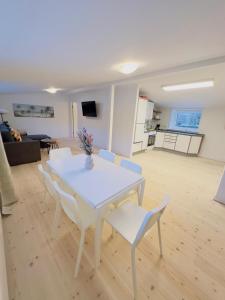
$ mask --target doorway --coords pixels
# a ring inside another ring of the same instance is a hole
[[[72,126],[73,138],[76,138],[77,137],[78,125],[78,119],[77,104],[78,103],[74,102],[72,104]]]

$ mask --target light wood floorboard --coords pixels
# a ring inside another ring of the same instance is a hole
[[[146,179],[146,185],[143,206],[149,209],[159,204],[164,194],[170,194],[171,202],[162,219],[162,233],[164,257],[160,259],[156,227],[143,240],[137,250],[137,271],[139,299],[169,300],[180,299],[220,300],[225,299],[225,206],[212,200],[225,164],[205,159],[181,156],[176,154],[159,151],[151,151],[135,155],[132,159],[143,166],[143,173]],[[37,170],[37,163],[12,167],[12,171],[19,202],[16,206],[14,214],[3,219],[10,300],[61,300],[80,299],[84,300],[101,299],[132,299],[131,269],[130,260],[130,247],[117,233],[114,239],[110,238],[111,229],[108,225],[104,226],[102,249],[102,262],[98,271],[94,272],[94,229],[88,229],[85,245],[85,249],[78,278],[74,279],[73,274],[80,235],[76,227],[64,215],[58,232],[57,239],[53,240],[51,236],[51,229],[55,205],[54,200],[46,194]],[[73,141],[62,140],[59,144],[72,146],[73,153],[79,153],[79,149]],[[47,152],[42,152],[42,158],[43,164],[47,158]]]

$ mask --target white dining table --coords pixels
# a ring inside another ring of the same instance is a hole
[[[79,154],[63,160],[48,160],[47,164],[51,172],[53,172],[73,193],[78,195],[81,200],[86,202],[91,207],[96,210],[95,248],[95,266],[98,267],[100,263],[100,257],[101,239],[103,218],[108,206],[128,193],[130,190],[137,189],[139,206],[142,204],[144,191],[145,181],[143,176],[106,160],[97,155],[93,155],[94,167],[90,170],[85,169],[85,164],[86,154]]]

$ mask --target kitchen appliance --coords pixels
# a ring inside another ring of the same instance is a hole
[[[148,141],[148,145],[147,146],[149,147],[154,146],[155,142],[156,135],[156,131],[151,131],[149,132]]]

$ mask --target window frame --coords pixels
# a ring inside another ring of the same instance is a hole
[[[169,124],[169,129],[173,130],[177,130],[187,132],[198,132],[201,120],[202,114],[202,110],[200,109],[193,109],[195,108],[190,109],[174,108],[171,112]],[[199,124],[197,128],[189,127],[184,127],[176,126],[176,122],[177,114],[178,113],[181,112],[189,112],[194,113],[192,112],[201,113],[200,120]]]

